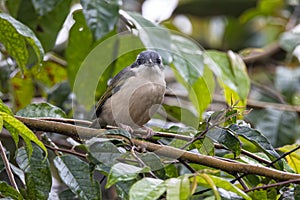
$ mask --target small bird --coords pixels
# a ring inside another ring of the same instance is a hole
[[[106,125],[118,126],[132,132],[134,129],[144,127],[149,135],[153,134],[153,130],[144,126],[156,112],[163,100],[166,88],[166,83],[164,77],[162,58],[157,52],[148,50],[140,53],[134,63],[120,71],[108,84],[107,90],[105,92],[98,102],[95,113],[96,118],[90,127],[96,128],[108,126]]]

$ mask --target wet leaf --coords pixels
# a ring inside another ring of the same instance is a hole
[[[108,188],[120,181],[126,181],[135,179],[140,173],[145,173],[150,171],[150,168],[148,167],[144,167],[142,168],[127,164],[123,163],[118,163],[114,165],[113,165],[109,173],[107,183],[105,187]]]
[[[166,191],[166,187],[163,180],[151,178],[144,178],[132,185],[131,189],[130,187],[129,197],[130,199],[139,200],[153,200],[157,199]]]

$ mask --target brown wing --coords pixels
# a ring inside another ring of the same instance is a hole
[[[124,82],[125,81],[130,77],[135,75],[135,74],[131,69],[130,71],[131,67],[130,65],[119,72],[110,82],[106,90],[98,102],[96,108],[96,115],[94,118],[98,117],[100,116],[102,111],[102,107],[104,104],[112,95],[120,90]]]

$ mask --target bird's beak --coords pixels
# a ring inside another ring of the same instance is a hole
[[[147,64],[150,65],[154,64],[153,63],[152,59],[148,59],[150,60],[147,60]]]

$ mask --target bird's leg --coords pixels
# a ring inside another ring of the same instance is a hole
[[[141,137],[144,138],[149,138],[155,135],[155,133],[151,128],[146,126],[142,126],[141,128],[145,130],[146,130],[147,134],[145,137],[145,135]],[[119,126],[119,127],[124,129],[128,131],[129,133],[133,134],[134,132],[133,128],[127,125],[121,123],[117,125]]]
[[[147,133],[146,138],[149,138],[155,135],[155,132],[153,131],[154,130],[149,127],[145,126],[141,127],[145,130],[146,130]]]
[[[128,132],[132,134],[134,132],[132,128],[129,126],[121,123],[120,122],[119,127],[124,129],[128,131]]]

